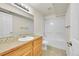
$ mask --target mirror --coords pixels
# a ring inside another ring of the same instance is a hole
[[[12,33],[12,15],[10,15],[6,13],[2,12],[0,12],[0,35],[1,37],[6,35]]]
[[[22,17],[18,15],[13,14],[9,14],[2,12],[0,12],[0,37],[11,36],[12,35],[24,33],[26,32],[27,33],[33,33],[33,20],[25,18],[26,17]]]

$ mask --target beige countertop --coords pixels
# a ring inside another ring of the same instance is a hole
[[[11,48],[16,48],[17,47],[30,41],[32,41],[33,40],[26,41],[20,41],[16,40],[18,41],[13,42],[0,44],[0,54],[7,51],[13,49]],[[35,39],[41,37],[39,36],[34,36],[34,40],[33,38],[34,41]]]
[[[0,53],[4,52],[11,49],[15,47],[23,44],[27,42],[25,41],[15,41],[17,42],[8,43],[0,44]]]

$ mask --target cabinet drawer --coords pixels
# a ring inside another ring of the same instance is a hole
[[[20,50],[16,50],[14,51],[13,51],[4,55],[5,56],[20,56],[24,53]]]
[[[23,49],[25,49],[30,48],[28,49],[32,48],[32,42],[28,42],[30,43],[25,44],[18,48],[22,50]]]

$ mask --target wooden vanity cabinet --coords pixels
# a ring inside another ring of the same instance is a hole
[[[5,53],[1,56],[38,56],[42,55],[42,37],[40,37],[36,39],[26,43],[20,46],[13,48],[14,49],[8,52],[9,53]]]
[[[42,37],[40,37],[40,39],[39,37],[37,41],[36,39],[33,43],[34,43],[33,46],[34,44],[33,50],[33,54],[34,56],[38,56],[42,55]]]

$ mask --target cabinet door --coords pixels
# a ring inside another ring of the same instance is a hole
[[[37,46],[39,47],[34,48],[34,54],[33,52],[34,56],[38,56],[42,55],[42,46]]]
[[[36,40],[34,42],[33,54],[34,56],[38,56],[42,55],[42,37],[41,37]]]

